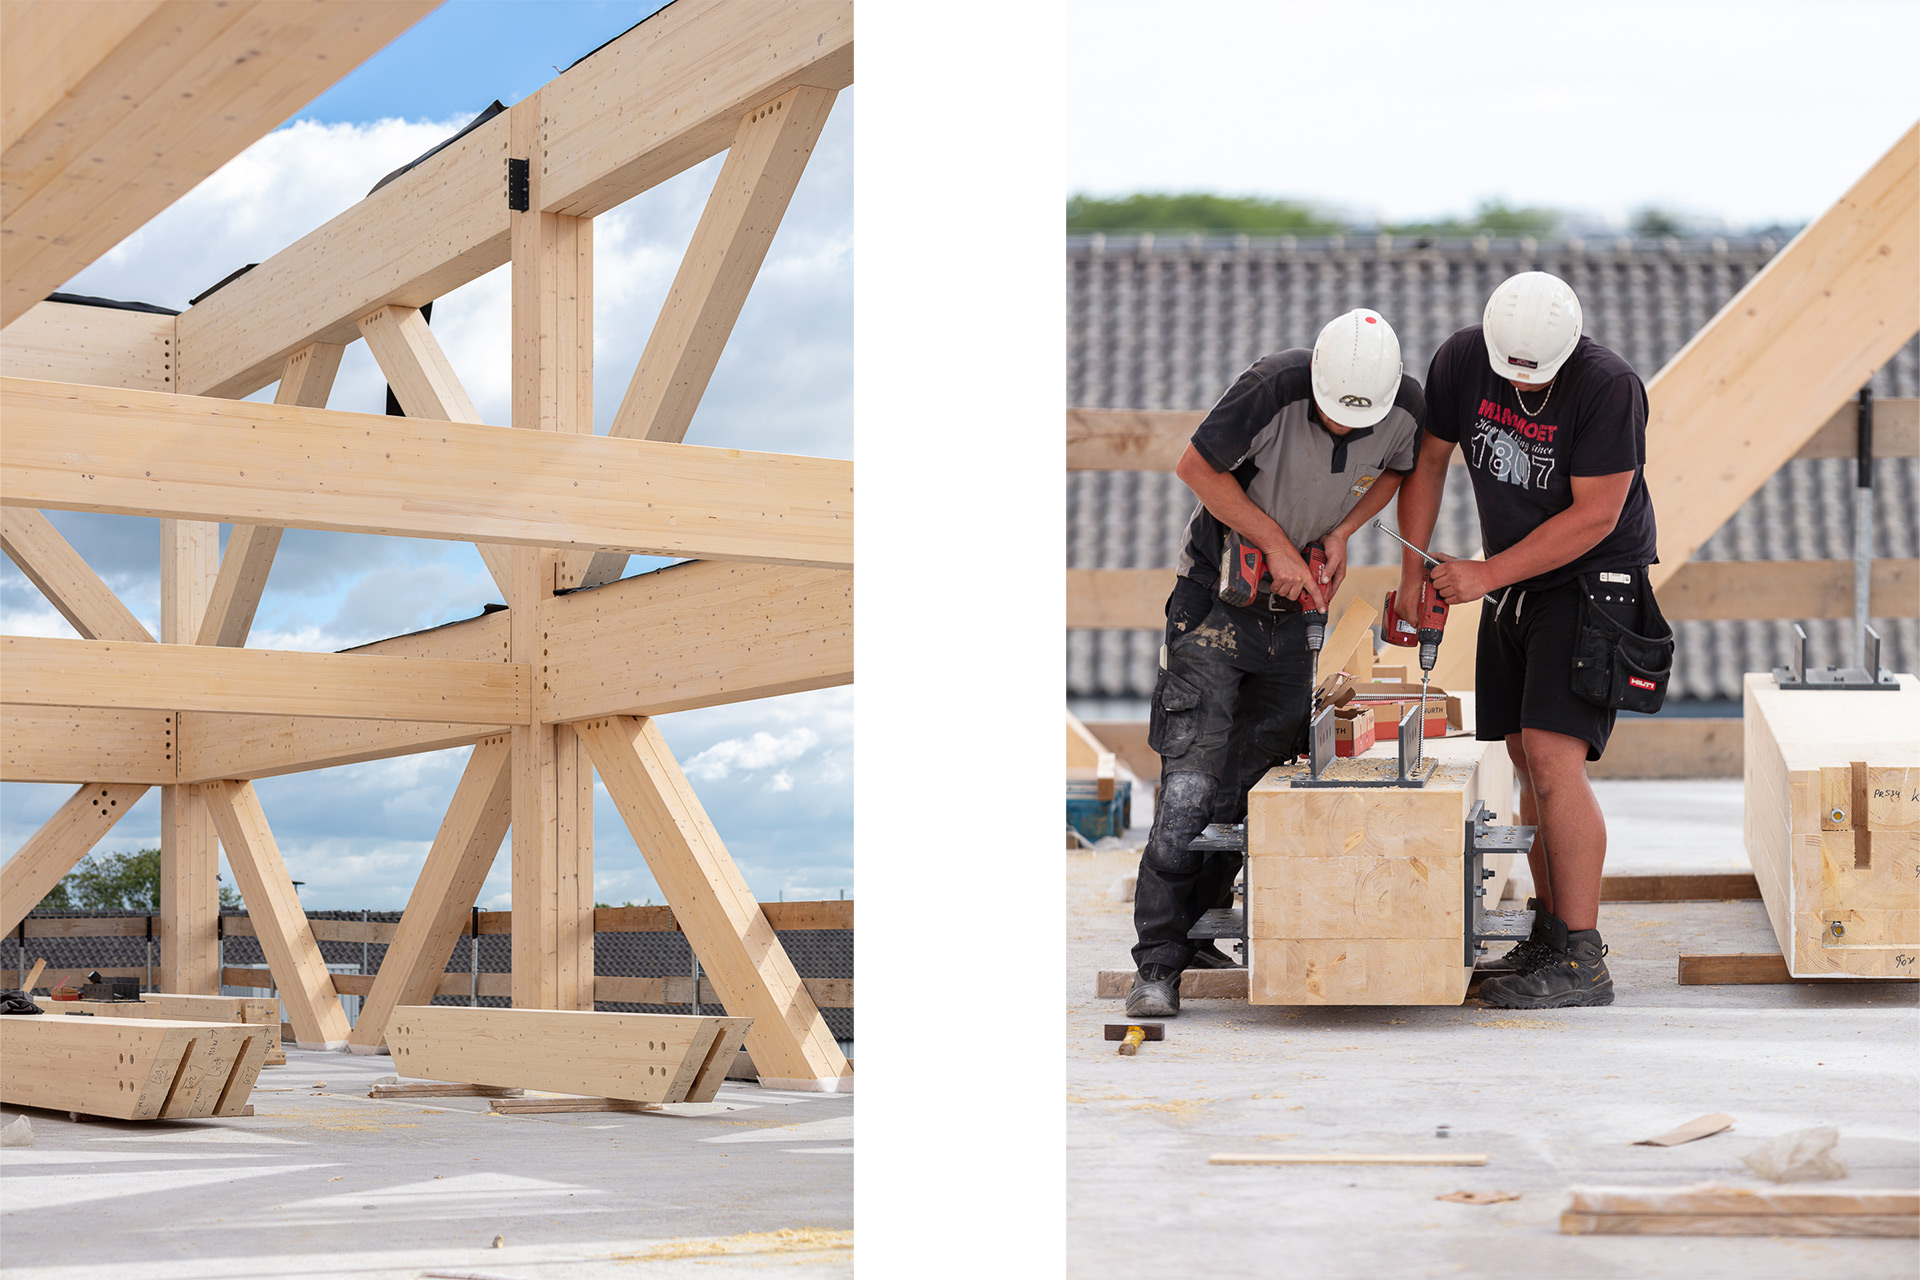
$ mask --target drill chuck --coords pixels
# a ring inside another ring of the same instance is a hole
[[[1431,672],[1437,660],[1438,640],[1423,640],[1419,646],[1418,660],[1420,669],[1424,672]]]
[[[1325,626],[1323,622],[1308,625],[1306,629],[1306,644],[1310,651],[1317,653],[1323,648],[1325,636]]]

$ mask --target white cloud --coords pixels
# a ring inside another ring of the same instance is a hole
[[[796,761],[819,742],[819,736],[812,729],[800,727],[778,736],[758,731],[746,739],[736,738],[722,741],[702,751],[682,767],[689,776],[711,781],[727,778],[733,770],[751,771]],[[783,772],[779,777],[787,779],[785,786],[776,785],[774,789],[786,790],[791,788],[791,778]]]

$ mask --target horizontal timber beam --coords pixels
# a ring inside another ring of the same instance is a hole
[[[174,391],[174,344],[175,316],[68,303],[40,302],[0,332],[0,376],[16,377],[155,391]]]
[[[538,112],[537,135],[543,212],[595,216],[726,149],[747,112],[800,85],[839,91],[853,81],[853,6],[850,0],[808,0],[780,5],[678,0],[522,100],[511,112]],[[312,341],[352,342],[358,319],[389,303],[416,308],[509,261],[509,213],[501,190],[512,120],[505,114],[482,126],[184,313],[178,328],[180,388],[195,394],[241,397],[271,382],[285,356]]]
[[[1658,593],[1662,611],[1670,621],[1852,618],[1852,561],[1837,560],[1788,560],[1784,561],[1695,561],[1685,564]],[[1165,623],[1164,606],[1175,576],[1172,569],[1066,570],[1068,629],[1162,629]],[[1872,617],[1910,617],[1920,613],[1920,562],[1913,559],[1880,559],[1873,562]],[[1352,572],[1352,578],[1377,566],[1358,566]]]
[[[173,784],[177,779],[176,718],[172,711],[61,706],[0,705],[0,781],[20,782]]]
[[[489,735],[506,731],[506,724],[492,725],[186,712],[180,716],[180,782],[201,782],[224,778],[260,778],[472,744]],[[508,656],[508,615],[503,610],[474,618],[372,643],[345,652],[351,655],[505,663]]]
[[[561,722],[606,715],[653,715],[845,684],[853,680],[853,575],[850,571],[694,562],[542,601],[538,612],[545,668],[536,701],[542,721]]]
[[[851,567],[853,542],[852,465],[849,461],[377,415],[0,378],[0,409],[9,427],[0,441],[0,504],[538,546],[606,548],[661,556]]]
[[[375,656],[10,636],[0,637],[0,701],[24,705],[193,710],[393,720],[454,719],[473,723],[524,722],[532,716],[531,671],[526,665]]]
[[[1171,471],[1207,412],[1203,410],[1084,409],[1066,410],[1066,469]],[[1920,399],[1905,397],[1874,400],[1874,455],[1878,458],[1906,458],[1920,456]],[[1857,407],[1849,403],[1842,405],[1794,455],[1794,459],[1851,458],[1857,455]]]
[[[0,257],[5,263],[0,325],[9,323],[211,175],[429,12],[438,0],[264,2],[76,4],[14,1],[6,6],[4,152],[0,154]]]

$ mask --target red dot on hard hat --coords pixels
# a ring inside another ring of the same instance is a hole
[[[1369,316],[1365,318],[1367,324],[1376,323],[1376,317]]]

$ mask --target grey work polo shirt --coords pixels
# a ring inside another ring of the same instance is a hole
[[[1311,417],[1311,351],[1300,347],[1269,355],[1249,366],[1215,405],[1191,438],[1196,451],[1216,470],[1233,474],[1253,502],[1279,525],[1298,548],[1320,539],[1330,532],[1384,473],[1410,474],[1417,459],[1425,404],[1419,382],[1405,374],[1393,407],[1378,425],[1336,436]],[[1177,572],[1211,587],[1216,581],[1227,528],[1201,504],[1195,506]]]

